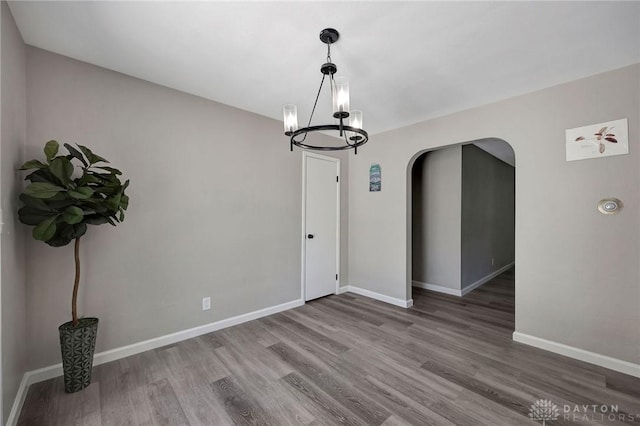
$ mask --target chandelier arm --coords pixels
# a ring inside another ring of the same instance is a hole
[[[334,89],[335,82],[333,73],[331,73],[330,76],[330,86],[331,94],[333,97]]]
[[[324,73],[323,75],[319,89],[312,110],[307,126],[308,127],[312,126],[311,125],[312,119],[316,108],[323,85],[326,76]],[[305,133],[304,137],[301,142],[301,143],[305,141],[307,136],[307,133]]]
[[[333,103],[333,99],[335,86],[334,74],[332,72],[329,76],[330,88],[330,96],[332,97],[332,101]],[[340,136],[342,136],[342,131],[340,131]],[[342,125],[342,119],[341,117],[340,122]]]
[[[351,147],[355,146],[349,142],[349,138],[347,137],[347,133],[348,132],[344,131],[344,139],[345,143]]]
[[[323,74],[323,75],[319,89],[317,93],[313,108],[309,119],[307,127],[311,125],[312,120],[319,98],[323,85],[326,75]]]

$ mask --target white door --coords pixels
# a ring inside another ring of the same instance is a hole
[[[304,235],[303,262],[304,299],[308,301],[316,298],[336,293],[338,278],[339,191],[339,160],[334,158],[303,152],[305,190],[303,226]]]

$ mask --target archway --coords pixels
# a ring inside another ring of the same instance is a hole
[[[463,296],[488,282],[513,267],[515,260],[515,154],[511,145],[502,139],[487,138],[422,150],[413,155],[407,167],[407,297],[413,300],[413,286],[455,296]]]

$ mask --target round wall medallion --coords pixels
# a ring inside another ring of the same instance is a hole
[[[598,204],[598,210],[603,214],[608,215],[617,214],[621,210],[623,206],[622,201],[616,198],[607,198],[601,200]]]

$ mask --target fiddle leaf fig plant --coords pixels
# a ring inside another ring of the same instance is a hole
[[[79,249],[80,238],[87,232],[87,225],[101,225],[107,223],[113,226],[124,220],[129,201],[125,191],[129,185],[129,179],[122,183],[119,177],[122,173],[118,169],[108,166],[109,162],[86,147],[78,144],[78,149],[68,144],[63,144],[69,154],[58,155],[60,147],[57,141],[51,140],[44,146],[45,162],[36,159],[28,161],[21,166],[20,170],[32,171],[24,178],[30,182],[19,198],[24,204],[18,211],[19,220],[23,223],[34,227],[32,232],[33,238],[54,247],[67,246],[71,241],[75,241],[75,250],[76,273],[72,303],[72,320],[74,325],[78,325],[77,306],[77,296],[80,272]]]

